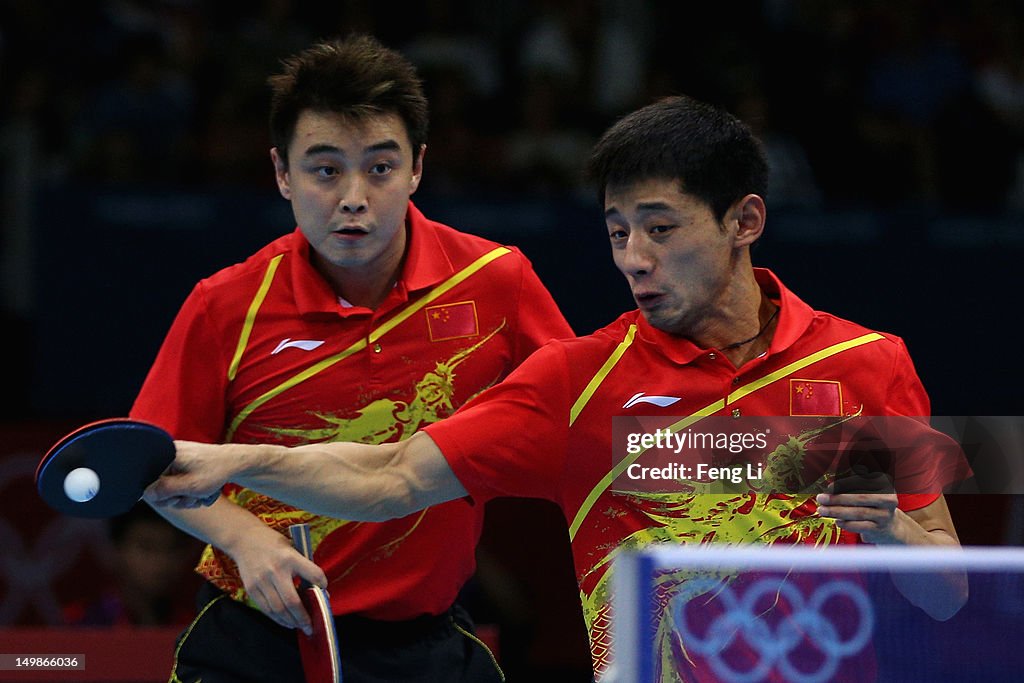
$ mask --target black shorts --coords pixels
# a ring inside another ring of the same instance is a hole
[[[505,679],[490,650],[473,635],[473,624],[466,612],[456,605],[443,614],[399,622],[386,622],[351,616],[335,617],[344,683],[432,683],[436,682],[497,683]],[[259,612],[228,597],[210,584],[204,584],[198,595],[199,615],[178,638],[170,682],[178,683],[305,683],[297,642],[297,632],[280,626]]]

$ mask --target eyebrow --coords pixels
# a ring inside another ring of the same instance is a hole
[[[637,211],[641,213],[647,213],[663,211],[671,211],[672,207],[668,204],[664,202],[642,202],[636,205]],[[613,206],[604,212],[605,217],[607,218],[621,213],[618,208]]]
[[[367,153],[379,151],[401,151],[401,145],[395,140],[389,139],[374,144],[364,148],[364,153]]]
[[[318,154],[325,153],[345,155],[345,151],[336,146],[324,143],[320,143],[309,146],[304,152],[304,156],[312,156]],[[375,143],[364,148],[363,155],[381,151],[401,151],[401,145],[396,141],[392,139],[388,139],[383,141]]]

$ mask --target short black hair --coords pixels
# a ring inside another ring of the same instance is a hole
[[[623,186],[650,179],[678,179],[684,192],[705,201],[719,221],[733,203],[747,194],[766,195],[768,176],[768,164],[761,144],[746,125],[724,110],[686,96],[674,96],[665,98],[626,115],[607,130],[594,147],[586,167],[587,180],[596,185],[599,203],[603,206],[608,186]]]
[[[396,113],[406,125],[414,158],[427,140],[429,111],[421,80],[411,62],[398,52],[387,47],[371,36],[354,34],[344,39],[321,42],[285,60],[283,72],[267,79],[272,91],[270,118],[271,141],[285,161],[299,115],[306,110],[337,113],[356,122],[385,113]]]

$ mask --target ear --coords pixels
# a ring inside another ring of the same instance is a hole
[[[423,168],[423,162],[425,155],[427,146],[423,144],[414,156],[412,174],[410,181],[410,195],[415,193],[422,178]]]
[[[270,149],[270,155],[275,171],[275,177],[281,196],[288,200],[291,200],[290,180],[287,162],[279,152],[277,148],[275,147]]]
[[[766,218],[766,206],[762,197],[755,194],[748,194],[736,202],[727,212],[728,225],[734,229],[734,247],[750,246],[759,239],[763,232]]]

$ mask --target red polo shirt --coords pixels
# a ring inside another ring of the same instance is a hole
[[[623,489],[622,463],[613,452],[613,416],[677,416],[692,425],[739,416],[929,415],[929,402],[902,341],[808,307],[766,270],[755,270],[762,290],[780,306],[777,330],[766,354],[736,369],[722,353],[652,328],[637,310],[625,314],[610,325],[586,337],[549,343],[503,381],[446,421],[426,428],[467,490],[479,502],[498,496],[544,497],[559,504],[570,526],[573,553],[596,670],[606,667],[609,641],[608,569],[613,551],[657,542],[816,543],[856,542],[857,536],[840,531],[833,521],[815,516],[814,493],[791,495],[755,491],[744,485],[737,490],[721,488],[699,495]],[[916,509],[935,500],[935,495],[901,498],[901,507]],[[806,434],[774,434],[775,443],[785,443],[787,435],[810,440]]]
[[[198,283],[181,308],[130,414],[161,425],[177,438],[209,442],[268,442],[290,445],[339,440],[374,443],[403,440],[422,427],[449,416],[467,400],[499,381],[541,344],[573,333],[522,253],[428,220],[410,203],[407,219],[408,248],[397,284],[376,310],[345,305],[309,263],[309,245],[298,230],[269,244],[253,256]],[[327,573],[334,614],[356,613],[379,619],[405,619],[446,610],[474,568],[474,551],[481,527],[482,507],[457,500],[387,523],[357,523],[311,515],[249,490],[226,486],[228,496],[278,530],[298,522],[310,522],[316,561]],[[208,546],[197,571],[238,599],[245,597],[235,564],[225,554]]]

